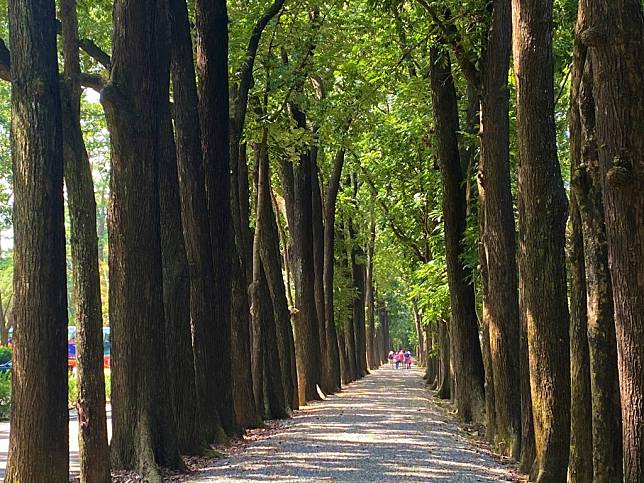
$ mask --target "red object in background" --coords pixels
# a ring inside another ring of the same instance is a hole
[[[103,367],[106,369],[110,369],[111,359],[110,355],[107,355],[103,357]],[[77,366],[77,362],[75,357],[68,357],[68,367],[73,368]]]

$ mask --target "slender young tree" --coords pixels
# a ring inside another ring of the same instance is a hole
[[[5,482],[67,482],[69,468],[66,347],[67,343],[67,308],[65,246],[63,207],[63,140],[56,45],[55,4],[48,0],[10,0],[9,5],[10,44],[14,54],[11,60],[12,94],[12,118],[11,137],[14,172],[14,320],[11,425],[8,462]]]
[[[72,234],[70,241],[74,284],[73,302],[75,309],[77,333],[76,338],[78,376],[78,398],[76,405],[79,418],[80,482],[111,482],[105,405],[106,401],[103,367],[103,342],[100,283],[98,261],[98,245],[96,223],[96,204],[90,163],[83,138],[80,121],[80,103],[81,95],[76,0],[60,0],[60,17],[63,42],[64,68],[61,95],[63,130],[64,171]]]
[[[538,470],[537,481],[565,481],[568,463],[570,428],[570,372],[567,293],[566,286],[564,245],[567,203],[557,155],[554,116],[553,60],[552,45],[552,1],[513,0],[513,47],[514,69],[517,81],[517,124],[519,148],[519,195],[521,199],[519,217],[524,230],[521,263],[523,267],[525,290],[523,310],[526,314],[532,401]]]
[[[571,417],[570,458],[568,470],[569,481],[593,481],[593,452],[591,387],[590,378],[590,361],[588,339],[588,323],[586,277],[584,254],[584,242],[582,230],[582,222],[576,194],[573,187],[570,198],[568,264],[570,279],[570,342],[571,386]],[[575,177],[575,171],[581,162],[582,130],[579,106],[579,95],[586,54],[585,47],[576,39],[573,48],[573,61],[571,71],[570,109],[568,115],[570,138],[570,150],[571,180]]]
[[[569,481],[593,481],[593,460],[592,413],[590,375],[590,367],[587,330],[586,290],[583,245],[583,236],[581,232],[581,219],[576,201],[574,196],[571,201],[570,227],[571,233],[569,253],[569,268],[571,277],[570,310],[571,397],[571,417],[570,458],[568,470]],[[571,147],[574,136],[579,136],[579,132],[573,136],[571,123]]]

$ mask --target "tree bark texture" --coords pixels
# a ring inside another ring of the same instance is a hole
[[[63,138],[57,64],[55,15],[54,2],[42,0],[10,0],[9,5],[10,44],[13,51],[11,68],[12,84],[11,148],[14,173],[14,320],[11,422],[8,463],[5,482],[68,482],[67,348],[67,307],[65,245],[63,206]]]
[[[520,462],[520,470],[533,478],[536,467],[536,446],[534,430],[534,421],[533,417],[530,374],[528,351],[528,335],[527,314],[525,307],[526,276],[524,264],[519,263],[519,285],[518,290],[519,294],[520,340],[520,357],[519,361],[520,373],[522,437]],[[525,255],[524,249],[525,231],[523,225],[518,224],[519,244],[518,259],[522,260]],[[519,211],[521,209],[522,198],[518,199]]]
[[[480,156],[478,177],[479,191],[483,190],[485,201],[480,210],[484,211],[485,227],[482,238],[485,252],[487,286],[484,311],[485,324],[488,330],[492,375],[496,429],[495,440],[500,451],[514,458],[519,457],[521,438],[521,423],[519,369],[519,315],[515,253],[516,249],[514,215],[510,182],[509,129],[509,100],[508,77],[511,43],[511,0],[495,0],[492,4],[492,17],[485,48],[481,90]]]
[[[243,427],[257,426],[263,412],[262,391],[256,392],[253,383],[254,375],[260,391],[263,386],[263,368],[262,337],[256,337],[257,351],[253,350],[253,330],[262,328],[252,328],[249,288],[252,281],[252,236],[249,226],[250,211],[249,206],[248,168],[247,163],[246,144],[233,146],[233,135],[231,131],[230,163],[231,171],[231,212],[234,242],[232,246],[233,253],[231,265],[232,290],[231,295],[231,345],[233,397],[237,423]],[[257,373],[253,371],[253,363],[259,364]]]
[[[450,350],[451,346],[450,342],[449,323],[442,320],[438,322],[439,338],[439,385],[437,389],[437,394],[440,399],[450,399],[452,394],[451,381],[452,372],[450,362]]]
[[[587,332],[586,284],[581,219],[576,201],[573,195],[570,206],[570,222],[571,232],[569,252],[569,266],[571,283],[570,294],[570,315],[571,399],[571,417],[570,458],[568,470],[568,479],[572,482],[593,481],[593,458],[592,413],[589,352]],[[580,146],[579,117],[575,117],[571,110],[570,120],[571,144],[571,155],[573,152],[573,146]],[[572,81],[574,86],[576,76],[573,72]],[[575,98],[573,86],[572,98]]]
[[[580,110],[578,116],[581,122],[581,144],[572,176],[573,194],[578,202],[583,236],[587,301],[587,340],[589,345],[591,390],[592,398],[593,470],[595,481],[622,480],[622,432],[614,316],[612,289],[609,269],[600,172],[595,131],[595,105],[593,95],[593,69],[585,48],[580,46],[584,60],[583,69],[576,102],[572,108]],[[584,14],[582,9],[582,23]]]
[[[213,373],[209,374],[217,390],[216,406],[223,429],[230,436],[237,434],[236,421],[232,391],[231,328],[232,259],[235,253],[231,212],[231,190],[229,156],[229,96],[228,73],[228,18],[226,0],[198,0],[195,4],[197,40],[197,65],[200,93],[199,99],[206,192],[210,227],[214,275],[214,289],[215,339],[211,341],[219,357]]]
[[[375,239],[376,234],[375,229],[375,220],[370,221],[370,232],[367,250],[366,280],[365,278],[366,290],[366,350],[368,369],[377,369],[380,365],[377,359],[375,343],[376,330],[375,325],[375,312],[374,261]],[[421,340],[421,333],[417,330],[419,345]],[[420,350],[415,354],[420,361]]]
[[[214,299],[215,288],[210,230],[206,193],[196,81],[187,6],[184,0],[170,0],[171,47],[171,72],[175,107],[174,114],[176,137],[177,163],[181,203],[181,215],[190,281],[190,304],[196,380],[197,398],[201,426],[207,442],[224,437],[216,407],[217,388],[211,376],[219,363],[219,354],[216,347],[210,342],[218,337]]]
[[[290,381],[286,381],[282,378],[279,353],[277,342],[277,330],[275,318],[275,312],[272,303],[265,273],[262,265],[261,269],[260,292],[260,302],[262,306],[262,311],[263,317],[262,321],[263,325],[262,333],[264,350],[264,391],[266,395],[266,415],[267,419],[283,419],[289,417],[290,411],[290,405],[286,398],[284,387],[285,382],[290,383]]]
[[[582,229],[582,222],[574,186],[570,198],[568,264],[570,279],[570,347],[571,369],[571,418],[570,457],[568,471],[568,478],[570,482],[593,481],[593,458],[592,411],[589,350],[588,339],[586,275],[584,257],[584,243]],[[581,162],[581,153],[582,139],[580,111],[578,107],[580,89],[586,54],[585,47],[576,39],[573,48],[573,62],[571,70],[571,107],[568,114],[570,141],[571,180],[575,177],[574,173]]]
[[[520,223],[525,228],[520,263],[524,266],[525,284],[525,310],[527,319],[530,377],[538,470],[537,481],[564,481],[568,464],[570,428],[570,389],[569,326],[564,253],[567,201],[565,196],[557,154],[554,115],[553,63],[552,44],[552,1],[513,0],[513,49],[514,66],[517,82],[517,126],[519,150],[519,171]]]
[[[80,99],[81,95],[76,0],[61,0],[60,5],[60,16],[62,28],[64,64],[64,74],[61,92],[63,135],[64,173],[71,226],[71,236],[70,241],[74,287],[73,299],[77,330],[76,343],[78,398],[76,404],[79,420],[80,479],[82,483],[102,483],[111,481],[105,405],[105,379],[103,369],[103,326],[98,257],[98,247],[96,221],[96,204],[90,163],[83,138],[80,121]]]
[[[262,143],[259,148],[256,158],[257,173],[256,180],[256,218],[253,245],[253,282],[251,288],[251,311],[253,328],[259,329],[253,333],[254,339],[261,338],[261,352],[263,359],[261,366],[263,370],[263,393],[267,396],[264,401],[265,409],[264,413],[267,419],[283,418],[288,416],[288,404],[284,388],[284,380],[280,374],[282,370],[277,342],[278,335],[276,327],[275,312],[272,301],[265,272],[262,265],[261,252],[263,233],[266,223],[263,218],[271,214],[269,189],[270,191],[269,168],[266,140],[267,134],[265,129]],[[268,210],[265,203],[269,204]],[[285,381],[290,384],[291,380]]]
[[[355,327],[353,317],[353,301],[349,304],[350,314],[348,319],[344,321],[344,351],[346,355],[346,362],[345,366],[348,370],[348,382],[358,379],[358,370],[356,364],[356,340]],[[341,265],[348,277],[353,277],[353,267],[352,258],[351,239],[349,227],[349,223],[346,219],[344,225],[344,249],[342,254]]]
[[[286,404],[291,409],[298,409],[298,395],[294,340],[282,271],[280,249],[279,234],[271,197],[268,151],[264,150],[263,155],[267,158],[263,161],[266,166],[266,170],[264,183],[266,187],[261,193],[263,197],[261,204],[263,211],[260,220],[262,224],[261,231],[260,255],[262,264],[266,277],[275,319],[277,347],[279,356],[279,364],[281,372]],[[260,206],[258,193],[258,206]]]
[[[597,148],[603,191],[603,200],[608,256],[612,285],[617,346],[623,432],[624,482],[644,481],[644,350],[644,231],[644,105],[641,101],[641,90],[644,83],[644,65],[641,60],[644,47],[644,17],[642,4],[636,0],[584,0],[588,15],[588,27],[578,34],[589,49],[593,73],[593,95],[595,103]]]
[[[461,259],[462,245],[466,222],[466,203],[458,145],[459,122],[456,95],[449,58],[445,50],[440,47],[433,47],[431,51],[431,82],[433,105],[436,118],[438,155],[443,181],[443,208],[445,231],[448,280],[450,291],[452,316],[450,333],[451,349],[455,382],[454,394],[459,416],[464,421],[482,421],[484,413],[484,375],[482,355],[479,340],[477,315],[475,309],[474,291],[468,272]]]
[[[327,188],[324,221],[324,245],[323,278],[326,325],[327,348],[331,361],[331,370],[336,384],[339,388],[341,384],[341,357],[340,346],[344,345],[339,341],[342,335],[337,333],[336,327],[334,303],[334,286],[335,258],[336,204],[345,157],[345,148],[340,148],[335,156],[332,174]]]
[[[323,282],[324,262],[324,228],[323,211],[318,166],[318,145],[313,145],[311,151],[311,157],[310,166],[311,170],[312,208],[312,227],[313,257],[315,284],[314,283],[316,311],[319,323],[318,327],[319,335],[321,361],[320,370],[320,384],[324,394],[336,393],[339,388],[336,383],[336,378],[333,373],[332,356],[329,346],[326,327],[327,321],[324,299],[324,286]]]
[[[295,334],[299,392],[301,404],[311,400],[319,399],[317,388],[320,377],[320,363],[319,324],[317,316],[314,286],[315,282],[313,253],[311,163],[310,151],[301,154],[299,160],[293,167],[293,219],[289,218],[289,227],[292,238],[292,254],[296,299],[296,313],[294,328]],[[306,117],[295,105],[289,107],[299,128],[306,128]]]
[[[352,319],[354,328],[355,348],[354,352],[356,368],[356,377],[361,378],[367,374],[366,345],[365,308],[365,294],[366,262],[366,257],[363,249],[358,244],[355,233],[352,233],[352,254],[351,252],[353,286],[355,290],[355,296],[353,302],[353,315]]]
[[[163,38],[168,7],[161,1],[133,2],[129,0],[118,0],[114,7],[113,63],[110,82],[101,93],[112,145],[111,208],[109,214],[110,317],[112,344],[112,464],[115,469],[135,469],[150,481],[161,481],[158,466],[181,467],[175,424],[170,404],[164,389],[167,376],[164,324],[160,323],[164,317],[159,197],[160,121],[166,108],[169,77],[167,59],[167,40]]]
[[[170,112],[166,110],[160,121],[159,195],[160,199],[161,239],[166,355],[168,365],[169,397],[177,427],[177,437],[180,451],[184,454],[198,454],[205,448],[206,444],[201,430],[202,426],[198,409],[195,367],[190,316],[191,310],[190,289],[190,278],[181,220],[179,186],[177,170],[177,155]]]

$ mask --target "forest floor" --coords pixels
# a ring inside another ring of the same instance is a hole
[[[194,482],[235,481],[393,481],[508,482],[523,481],[509,461],[500,459],[461,429],[446,409],[434,401],[431,392],[425,388],[421,369],[401,370],[383,367],[361,380],[346,386],[342,392],[297,411],[292,419],[275,423],[267,429],[249,433],[245,443],[226,451],[224,457],[192,473],[186,481]]]

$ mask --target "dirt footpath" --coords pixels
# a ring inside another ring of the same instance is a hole
[[[422,373],[419,369],[399,370],[383,367],[365,378],[348,386],[339,394],[305,408],[275,431],[250,443],[246,450],[214,462],[211,466],[195,473],[190,477],[191,482],[240,481],[384,481],[503,482],[518,481],[513,468],[470,442],[446,413],[434,403],[422,380]]]

